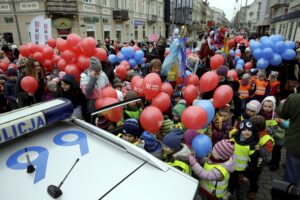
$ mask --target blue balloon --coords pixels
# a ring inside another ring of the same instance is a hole
[[[134,54],[134,59],[136,60],[140,60],[144,58],[144,52],[141,50],[137,50]]]
[[[234,57],[235,52],[233,51],[235,50],[230,50],[230,56],[233,57]]]
[[[260,38],[260,42],[265,41],[263,40],[268,40],[270,38],[268,36],[264,36]]]
[[[131,67],[132,68],[136,66],[137,64],[136,60],[132,58],[131,57],[128,61]]]
[[[237,62],[237,65],[239,65],[243,67],[245,63],[243,59],[239,59]]]
[[[205,157],[209,154],[212,149],[212,144],[211,140],[207,135],[203,134],[198,134],[200,135],[195,136],[193,140],[192,141],[192,148],[195,152],[197,157]]]
[[[118,62],[123,62],[121,61],[126,60],[126,58],[122,53],[118,56]]]
[[[269,37],[270,39],[273,43],[274,44],[280,41],[284,41],[284,37],[282,35],[276,34],[278,35],[273,35]]]
[[[237,64],[238,60],[240,60],[240,57],[238,56],[237,55],[234,59],[234,60]]]
[[[116,55],[112,54],[111,53],[108,57],[109,62],[112,64],[114,64],[117,60],[117,59]]]
[[[273,42],[268,38],[261,41],[262,48],[269,48],[267,47],[272,48],[273,48]]]
[[[257,68],[263,70],[267,68],[269,64],[269,61],[262,58],[258,59],[258,60],[256,64]]]
[[[141,65],[142,64],[144,63],[144,58],[141,59],[137,60],[136,59],[137,64]]]
[[[265,59],[269,59],[273,57],[273,49],[272,49],[268,47],[268,48],[263,49],[263,56]]]
[[[133,47],[129,46],[128,48],[127,46],[126,54],[123,54],[128,58],[132,58],[133,57],[135,52],[134,51]]]
[[[243,69],[243,66],[239,64],[238,63],[235,67],[235,69]]]
[[[212,103],[210,102],[212,101],[206,100],[201,100],[197,102],[196,106],[200,106],[201,107],[207,112],[208,116],[208,123],[212,122],[213,118],[214,120],[215,113],[215,109]]]
[[[274,52],[279,53],[281,53],[285,51],[286,47],[285,42],[281,41],[279,41],[275,43],[274,48]]]
[[[236,53],[241,53],[241,50],[240,49],[236,49],[235,52]]]
[[[253,52],[257,49],[261,49],[261,43],[254,40],[250,40],[253,41],[249,43],[251,44],[249,45],[252,52]]]
[[[296,52],[294,50],[290,49],[286,49],[281,55],[281,57],[285,60],[293,60],[296,56]]]
[[[272,58],[270,60],[270,64],[274,66],[279,66],[281,64],[282,60],[281,55],[276,53],[274,53]]]
[[[258,60],[258,59],[262,58],[263,54],[262,56],[263,52],[261,49],[257,49],[255,50],[254,50],[253,54],[254,58]]]
[[[291,41],[286,41],[285,43],[286,49],[295,49],[295,42]]]

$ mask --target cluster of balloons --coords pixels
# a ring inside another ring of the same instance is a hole
[[[291,41],[285,41],[285,38],[281,35],[273,35],[269,37],[266,36],[262,37],[259,41],[251,40],[250,43],[250,48],[252,52],[253,55],[257,61],[256,66],[257,64],[257,68],[262,69],[266,69],[269,65],[278,66],[281,64],[282,60],[291,60],[295,58],[296,56],[296,52],[294,51],[295,45],[295,43]]]
[[[108,57],[109,62],[113,64],[117,63],[122,63],[122,61],[127,61],[127,62],[131,68],[135,68],[138,64],[140,65],[144,63],[145,62],[144,53],[143,51],[139,49],[139,47],[135,45],[136,46],[130,47],[132,46],[124,47],[121,49],[121,53],[118,53],[118,55],[110,54]]]

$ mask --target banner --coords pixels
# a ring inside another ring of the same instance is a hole
[[[45,44],[48,39],[51,38],[51,19],[45,19],[44,16],[37,16],[32,20],[30,25],[29,28],[29,34],[31,43],[40,44]]]

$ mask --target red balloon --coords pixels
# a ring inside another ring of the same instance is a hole
[[[219,82],[219,80],[218,76],[215,72],[211,71],[209,72],[207,72],[202,75],[200,79],[199,85],[199,89],[201,93],[207,92],[212,90],[216,88]]]
[[[147,75],[146,76],[144,79],[144,85],[143,90],[144,88],[144,93],[146,100],[150,100],[160,92],[161,83],[161,79],[158,74],[154,73],[151,73]]]
[[[76,54],[72,51],[68,49],[64,51],[63,51],[61,55],[62,58],[68,63],[72,63],[73,59],[76,59]]]
[[[19,48],[20,54],[25,57],[29,57],[30,56],[30,52],[27,45],[21,45]]]
[[[198,92],[197,87],[196,87],[193,85],[189,85],[183,89],[183,96],[189,106],[197,97],[198,95]]]
[[[71,50],[78,56],[82,54],[81,47],[80,48],[80,43],[76,45],[69,49]]]
[[[245,63],[244,68],[245,70],[249,70],[252,69],[253,65],[252,62],[248,62],[246,63]]]
[[[231,48],[235,47],[235,40],[234,39],[230,39],[228,42],[229,47]]]
[[[52,59],[52,63],[55,65],[57,65],[59,60],[61,59],[61,57],[57,55],[53,55]]]
[[[140,48],[136,45],[133,46],[134,51],[140,50],[138,49]]]
[[[213,97],[213,104],[215,108],[219,108],[224,106],[230,102],[232,100],[233,96],[233,91],[231,87],[227,85],[220,85],[215,91]]]
[[[65,51],[68,47],[67,41],[61,38],[58,38],[56,41],[56,45],[57,49],[61,52]]]
[[[95,105],[96,110],[97,109],[101,108],[104,101],[104,99],[102,98],[98,98],[97,100],[96,98]]]
[[[224,64],[224,59],[222,55],[215,55],[211,58],[210,62],[210,66],[212,70],[216,69],[220,66]]]
[[[137,93],[139,97],[143,97],[144,95],[144,88],[143,90],[144,84],[144,79],[140,77],[141,78],[136,79],[133,83],[132,86],[133,90]]]
[[[36,60],[40,62],[42,62],[44,59],[44,57],[42,53],[40,52],[37,52],[33,53],[32,57]]]
[[[84,55],[80,55],[77,60],[77,64],[80,69],[80,70],[84,71],[85,70],[89,67],[90,63],[90,58]]]
[[[171,84],[167,82],[163,82],[160,89],[162,91],[160,92],[164,92],[167,93],[171,98],[173,96],[173,92],[174,90]]]
[[[38,87],[38,82],[34,77],[30,76],[25,76],[21,81],[21,86],[24,91],[28,93],[35,93]]]
[[[96,48],[95,55],[100,61],[106,61],[108,57],[107,54],[106,50],[102,48]]]
[[[120,65],[116,67],[116,74],[122,81],[125,80],[125,79],[127,75],[127,70],[125,66],[124,65]]]
[[[164,112],[168,110],[171,104],[171,99],[169,95],[164,92],[161,92],[153,98],[151,105],[156,107],[162,111],[160,112]]]
[[[241,35],[239,35],[235,37],[236,44],[237,43],[241,42],[240,41],[244,39],[245,38]]]
[[[53,48],[47,46],[45,47],[44,47],[42,51],[44,58],[48,58],[49,59],[53,57],[54,53],[54,52]]]
[[[52,38],[48,39],[47,43],[50,47],[55,48],[56,44],[56,40]]]
[[[238,75],[236,71],[237,70],[231,69],[233,70],[229,70],[227,76],[231,78],[233,79],[231,80],[235,80],[238,81]]]
[[[4,62],[0,62],[0,69],[4,72],[6,72],[8,68],[9,64],[9,63]]]
[[[192,74],[188,76],[187,75],[186,82],[185,80],[186,85],[193,85],[197,87],[199,82],[199,79],[197,75],[196,74]]]
[[[36,51],[37,53],[39,48],[37,44],[29,43],[28,46],[30,53],[34,54]]]
[[[46,59],[42,62],[44,69],[45,69],[50,72],[54,71],[53,70],[52,60],[48,59]]]
[[[109,120],[113,122],[119,122],[121,119],[123,115],[123,108],[122,106],[118,106],[118,107],[108,110],[104,112],[103,113],[104,117]],[[109,106],[109,105],[114,104],[120,102],[117,99],[113,98],[106,97],[108,98],[104,98],[102,102],[100,102],[95,105],[98,105],[100,103],[101,107]]]
[[[115,89],[111,87],[107,87],[103,89],[102,92],[102,98],[104,98],[108,97],[117,99],[118,98],[117,93]]]
[[[65,68],[66,75],[67,74],[69,74],[74,76],[75,77],[81,76],[80,75],[81,73],[76,64],[68,64]]]
[[[142,77],[138,75],[134,75],[136,76],[133,76],[131,80],[131,84],[134,85],[135,84],[135,80],[136,82],[137,80],[142,78]]]
[[[96,43],[95,39],[91,37],[86,37],[88,38],[83,39],[80,44],[81,49],[84,54],[88,56],[93,56],[95,54],[96,48]]]
[[[74,46],[78,44],[81,40],[81,37],[78,35],[74,33],[72,33],[68,35],[67,38],[68,46]]]
[[[198,106],[188,106],[183,112],[181,116],[181,120],[183,124],[186,129],[198,130],[202,128],[206,125],[208,119],[208,115],[206,111],[202,108]]]
[[[153,106],[147,106],[142,112],[140,116],[140,118],[141,126],[142,126],[144,130],[151,132],[152,134],[156,134],[160,129],[162,125],[163,121],[163,115],[161,111],[157,108]]]
[[[61,71],[65,71],[65,69],[67,65],[66,61],[64,59],[60,59],[57,64],[57,66],[60,72]]]

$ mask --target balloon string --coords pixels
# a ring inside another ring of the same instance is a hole
[[[33,96],[34,104],[36,104],[35,96]]]

